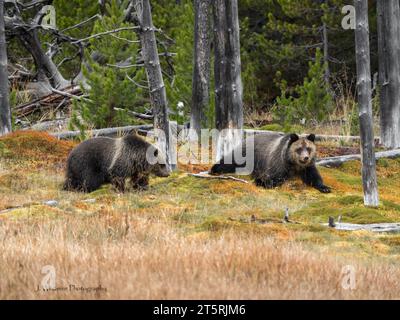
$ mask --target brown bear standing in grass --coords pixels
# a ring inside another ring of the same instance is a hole
[[[148,186],[149,175],[153,174],[160,177],[168,177],[170,172],[169,168],[165,163],[165,159],[155,147],[140,137],[134,134],[130,134],[123,137],[115,139],[106,137],[98,137],[87,140],[81,143],[72,150],[68,157],[67,164],[66,180],[64,184],[64,190],[71,190],[87,192],[91,192],[99,188],[102,184],[111,183],[120,191],[124,191],[126,178],[131,178],[132,188],[139,189],[146,189]],[[146,154],[153,158],[155,164],[150,163]]]
[[[262,186],[266,188],[272,188],[281,185],[284,181],[293,176],[300,176],[304,183],[311,186],[324,193],[330,193],[330,188],[324,184],[322,178],[315,165],[316,155],[315,135],[311,134],[305,138],[301,138],[296,134],[270,134],[264,135],[259,134],[254,136],[254,168],[252,172],[252,177],[254,178],[256,185]],[[211,174],[226,173],[235,173],[237,168],[244,168],[246,163],[240,165],[236,163],[234,157],[232,156],[233,161],[229,163],[224,163],[224,158],[212,167],[210,171]],[[245,143],[242,150],[243,156],[245,153]]]

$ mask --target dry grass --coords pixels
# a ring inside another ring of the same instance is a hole
[[[278,242],[272,238],[254,235],[242,236],[230,231],[224,232],[220,236],[210,238],[201,236],[185,237],[176,230],[160,221],[136,217],[126,219],[122,214],[105,213],[85,219],[65,217],[61,220],[51,221],[42,220],[20,223],[2,223],[0,235],[1,241],[0,247],[1,257],[0,272],[4,275],[0,280],[0,298],[51,299],[63,298],[72,299],[107,298],[152,299],[318,299],[400,298],[399,273],[397,266],[375,260],[367,263],[353,259],[346,259],[306,250],[300,245],[293,243]],[[56,271],[56,285],[59,291],[36,291],[42,279],[41,268],[49,264],[54,266]],[[342,268],[350,263],[356,270],[356,289],[346,291],[341,284],[343,280]],[[83,292],[74,290],[60,291],[70,285],[106,288],[106,291]]]
[[[90,298],[195,299],[334,299],[398,299],[400,290],[398,260],[400,256],[400,241],[398,235],[383,235],[366,232],[340,232],[323,227],[319,224],[326,221],[328,215],[343,215],[343,220],[359,222],[399,221],[400,215],[400,160],[379,161],[378,170],[382,203],[380,209],[367,209],[362,206],[358,163],[350,163],[340,169],[326,169],[322,171],[327,183],[334,187],[334,193],[325,195],[305,186],[297,180],[289,181],[279,189],[266,190],[238,182],[197,179],[179,171],[166,179],[152,179],[150,190],[139,193],[131,191],[121,195],[108,186],[89,194],[61,191],[64,160],[71,145],[59,145],[56,140],[36,133],[31,136],[38,143],[29,143],[30,132],[0,139],[7,148],[6,155],[0,159],[0,273],[0,299],[57,299]],[[36,291],[42,280],[41,268],[47,265],[55,266],[57,291]],[[348,264],[355,268],[356,286],[354,290],[346,290],[341,286],[343,279],[342,268]],[[280,224],[285,207],[290,209],[292,219],[300,224]],[[69,285],[88,288],[102,286],[106,291],[85,291],[69,290]],[[196,172],[205,169],[189,165],[183,169]],[[49,199],[59,202],[54,208],[43,203]],[[254,214],[256,222],[249,222]],[[13,140],[25,142],[19,145]]]

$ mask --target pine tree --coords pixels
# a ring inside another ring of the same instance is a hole
[[[136,57],[132,55],[139,50],[136,34],[133,30],[127,30],[118,33],[103,36],[91,39],[89,51],[87,50],[85,58],[87,64],[82,66],[84,75],[90,88],[87,93],[89,98],[74,102],[74,114],[71,122],[72,126],[80,128],[80,129],[93,127],[98,128],[120,125],[129,123],[135,120],[129,118],[126,113],[114,110],[115,108],[122,109],[133,109],[136,103],[143,95],[142,89],[135,85],[130,79],[143,78],[144,70],[140,67],[136,67]],[[132,26],[130,24],[123,22],[124,18],[123,12],[118,4],[116,0],[112,0],[111,4],[106,5],[107,14],[100,20],[95,23],[93,30],[93,34],[124,27]],[[92,58],[96,55],[96,59]]]
[[[282,94],[277,99],[277,103],[275,107],[275,114],[286,128],[291,124],[303,120],[314,123],[322,121],[326,119],[333,107],[333,103],[328,86],[324,81],[326,67],[323,61],[321,50],[317,49],[314,62],[309,62],[309,68],[307,76],[303,79],[303,84],[296,86],[294,90],[290,91],[287,87],[287,82],[282,79],[281,86]]]
[[[57,28],[61,31],[65,29],[64,33],[70,36],[79,39],[88,36],[92,33],[96,19],[93,19],[77,28],[67,29],[98,14],[100,10],[98,1],[84,0],[54,0],[53,5],[56,11],[56,22]],[[56,65],[62,61],[66,61],[60,66],[61,73],[68,79],[77,75],[80,69],[78,53],[77,47],[67,43],[64,43],[61,50],[54,58]],[[67,57],[68,61],[65,60]]]
[[[279,71],[282,79],[286,80],[289,89],[301,84],[308,71],[308,63],[313,56],[316,48],[323,48],[324,40],[324,24],[326,28],[328,43],[328,54],[326,58],[329,62],[330,78],[333,92],[336,88],[334,78],[348,81],[342,69],[346,68],[346,74],[355,75],[354,38],[351,30],[344,30],[341,25],[342,16],[341,9],[349,3],[343,0],[301,0],[297,1],[287,0],[242,0],[240,4],[241,34],[244,93],[244,102],[246,106],[259,110],[268,108],[281,93],[279,82],[275,81],[275,75]],[[370,10],[371,34],[375,33],[375,10]],[[372,36],[371,43],[372,52],[376,52],[376,38]],[[373,70],[377,67],[377,57],[371,55]]]

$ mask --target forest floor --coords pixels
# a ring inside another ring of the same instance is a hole
[[[109,185],[89,194],[62,191],[65,160],[74,143],[57,140],[43,133],[19,132],[0,138],[0,274],[0,299],[94,299],[126,298],[132,299],[361,299],[400,298],[400,234],[387,234],[364,231],[339,231],[323,226],[330,216],[342,216],[342,221],[355,223],[400,222],[400,160],[379,160],[377,169],[381,205],[376,209],[363,207],[359,162],[349,162],[339,168],[320,168],[326,184],[334,188],[332,193],[324,194],[305,186],[299,180],[290,180],[281,187],[270,190],[231,180],[209,180],[188,176],[187,171],[202,171],[204,167],[183,166],[168,178],[151,178],[149,190],[141,192],[129,190],[123,194],[118,193]],[[43,280],[42,268],[49,265],[55,268],[57,290],[37,290]],[[336,147],[331,143],[320,146],[321,156],[349,153],[357,146]],[[353,270],[355,278],[352,289],[346,286],[347,270]],[[293,223],[282,223],[283,214],[287,207]]]

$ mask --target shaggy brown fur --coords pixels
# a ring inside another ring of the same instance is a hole
[[[64,186],[64,190],[72,190],[90,192],[99,188],[102,184],[111,183],[122,193],[125,189],[125,179],[130,177],[133,188],[140,189],[146,189],[148,186],[149,175],[152,174],[162,177],[167,177],[170,171],[163,158],[155,147],[137,135],[130,134],[121,138],[114,139],[105,137],[99,137],[90,139],[83,142],[74,148],[69,155],[67,162],[66,180]],[[146,154],[148,152],[157,158],[157,163],[151,164],[147,161]]]
[[[324,185],[321,177],[315,165],[316,154],[315,135],[311,134],[306,138],[301,138],[296,134],[289,134],[285,135],[275,134],[269,135],[258,135],[254,136],[254,168],[251,174],[254,179],[256,184],[267,188],[271,188],[281,185],[284,181],[293,176],[300,176],[304,183],[313,187],[324,193],[330,192],[330,188]],[[247,164],[237,164],[232,156],[233,161],[230,163],[225,163],[224,158],[212,167],[210,171],[211,174],[226,173],[235,173],[237,168],[243,168]],[[242,150],[244,155],[245,143]]]

